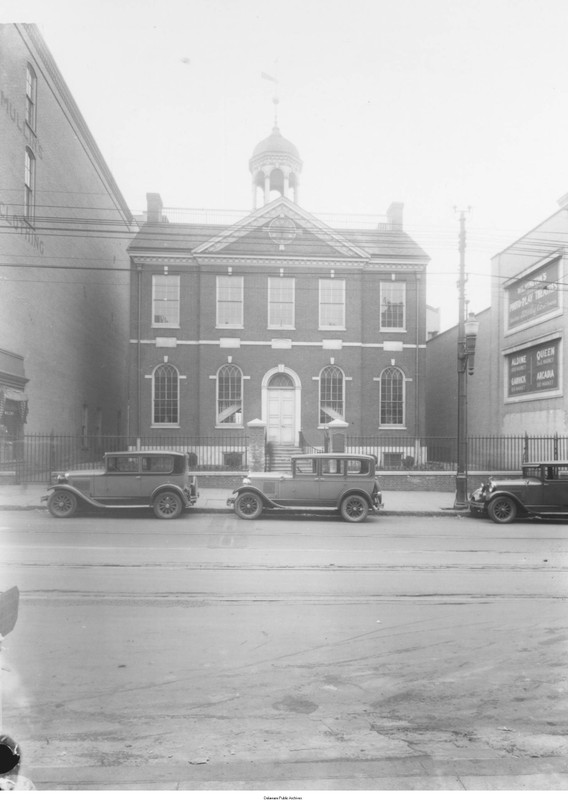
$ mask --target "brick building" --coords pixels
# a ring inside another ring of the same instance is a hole
[[[252,178],[253,211],[236,221],[179,221],[175,213],[162,207],[160,195],[148,194],[147,220],[130,246],[131,280],[130,433],[144,439],[159,435],[162,443],[185,437],[209,437],[218,442],[220,464],[231,440],[248,432],[251,423],[264,429],[271,446],[295,447],[305,442],[321,448],[325,437],[340,430],[354,436],[383,437],[396,433],[418,438],[423,426],[427,254],[403,231],[402,204],[392,203],[384,220],[368,228],[331,226],[298,205],[302,165],[297,148],[275,128],[255,149],[249,165]]]
[[[128,348],[129,263],[126,248],[133,231],[130,212],[36,25],[4,24],[0,26],[0,272],[0,461],[10,460],[10,448],[27,432],[102,436],[125,428],[126,388],[124,374]]]

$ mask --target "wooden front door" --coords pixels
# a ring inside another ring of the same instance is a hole
[[[281,444],[294,444],[295,440],[295,389],[291,378],[286,373],[277,373],[271,380],[268,387],[268,440]]]

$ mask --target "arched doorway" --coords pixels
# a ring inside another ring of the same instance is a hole
[[[295,444],[297,436],[297,410],[298,388],[292,376],[286,372],[277,371],[270,376],[266,384],[266,406],[267,436],[268,440],[280,444]]]

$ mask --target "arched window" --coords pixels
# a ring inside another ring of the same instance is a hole
[[[402,426],[405,424],[404,405],[404,376],[401,370],[392,366],[383,370],[380,377],[380,424],[386,426],[391,425]]]
[[[341,369],[336,366],[327,366],[321,371],[319,383],[320,392],[319,413],[319,424],[328,424],[334,420],[344,420],[344,375]]]
[[[217,424],[222,425],[242,425],[242,373],[239,367],[233,364],[226,364],[219,369],[217,376]]]
[[[25,148],[25,154],[24,177],[24,216],[27,221],[32,223],[34,218],[34,197],[35,175],[35,158],[30,148]]]
[[[178,370],[173,366],[169,364],[161,364],[154,370],[153,379],[153,425],[179,425],[179,377]]]

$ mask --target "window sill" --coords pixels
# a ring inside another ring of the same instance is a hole
[[[216,424],[215,429],[220,430],[225,430],[229,429],[236,430],[244,430],[244,425],[240,424],[234,424],[230,423],[228,424]]]
[[[151,426],[152,429],[178,429],[181,427],[179,423],[152,423]]]

